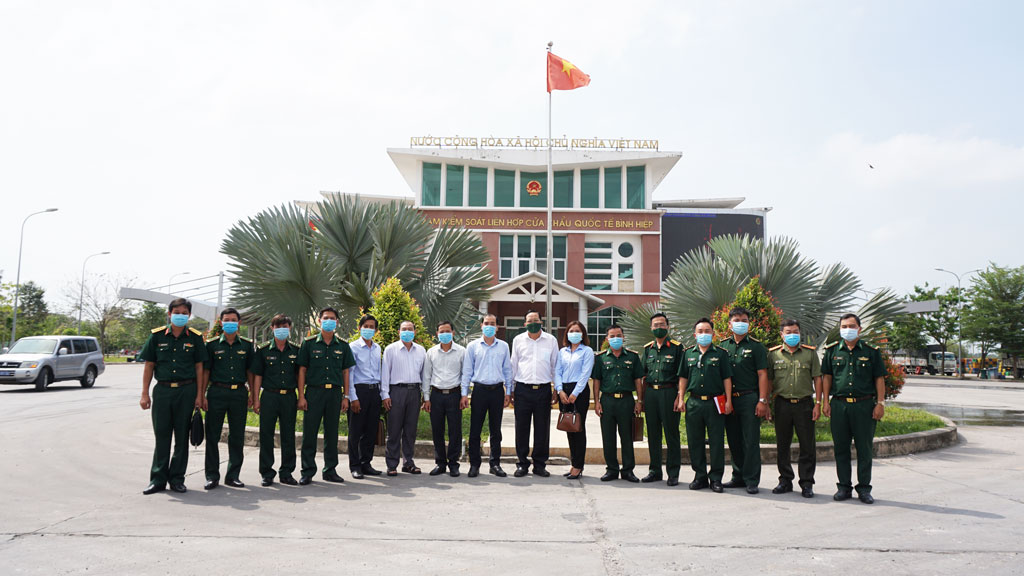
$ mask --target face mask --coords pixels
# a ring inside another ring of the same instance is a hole
[[[452,342],[453,338],[453,333],[438,333],[438,339],[441,344],[448,344]]]
[[[323,332],[334,332],[337,327],[337,321],[334,319],[326,319],[322,320],[321,327]]]
[[[360,328],[360,335],[363,339],[367,340],[371,340],[374,336],[376,331],[372,328]]]
[[[189,315],[185,314],[171,314],[170,321],[173,326],[177,327],[181,327],[185,326],[188,320]]]
[[[846,341],[853,341],[857,339],[859,334],[859,329],[855,328],[840,328],[840,336]]]
[[[623,345],[623,337],[609,337],[608,340],[609,346],[614,350],[620,350]]]
[[[275,339],[280,340],[287,340],[290,335],[290,329],[287,327],[274,328],[273,332]]]
[[[712,340],[712,334],[704,333],[702,334],[696,334],[696,340],[697,344],[701,346],[707,346],[711,344]]]
[[[415,331],[403,330],[400,333],[400,340],[405,343],[409,343],[413,341],[415,337]]]
[[[538,322],[527,323],[526,327],[529,333],[534,334],[540,332],[542,328],[542,323]]]
[[[783,337],[785,344],[791,347],[796,347],[800,344],[801,340],[801,335],[797,333],[793,333],[789,334],[785,334]]]
[[[489,326],[483,326],[482,331],[484,337],[491,338],[495,336],[496,332],[496,326],[492,326],[488,325]]]
[[[666,328],[656,328],[652,329],[652,333],[655,337],[659,339],[667,337],[668,331]]]
[[[581,332],[569,332],[567,336],[568,341],[572,344],[579,344],[582,340],[582,336],[583,336]]]
[[[744,335],[748,333],[749,327],[749,323],[745,322],[732,322],[731,325],[733,333],[737,335]]]
[[[222,329],[225,334],[233,334],[238,331],[239,323],[235,322],[228,321],[222,323]]]

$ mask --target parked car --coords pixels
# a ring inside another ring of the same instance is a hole
[[[93,386],[97,377],[105,371],[105,364],[96,339],[92,337],[70,336],[36,336],[19,339],[10,350],[0,356],[0,384],[15,385],[34,384],[37,391],[45,390],[52,382],[71,380],[78,380],[83,388],[89,388]]]

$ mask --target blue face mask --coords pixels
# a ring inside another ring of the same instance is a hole
[[[483,326],[482,331],[483,336],[489,338],[493,338],[496,334],[496,330],[497,330],[496,326],[492,326],[488,325],[489,326]]]
[[[711,344],[712,340],[712,334],[704,333],[696,335],[696,341],[698,345],[703,346],[707,346]]]
[[[222,329],[225,334],[235,334],[238,330],[239,326],[239,322],[226,321],[222,323]]]
[[[170,319],[171,324],[176,327],[181,327],[185,326],[190,316],[186,314],[171,314]]]
[[[855,328],[840,328],[840,336],[846,341],[853,341],[857,339],[859,334],[859,329]]]
[[[373,328],[360,328],[360,336],[365,340],[370,340],[374,337],[376,330]]]
[[[742,336],[748,333],[749,327],[749,322],[731,322],[731,327],[734,334]]]
[[[438,333],[438,339],[441,344],[448,344],[452,342],[453,338],[453,334],[449,332],[444,333]]]
[[[333,319],[326,319],[321,321],[321,325],[322,331],[327,332],[334,332],[337,327],[337,320]]]
[[[582,336],[583,336],[581,332],[568,332],[567,337],[568,341],[572,344],[579,344],[582,340]]]
[[[609,346],[614,350],[620,350],[623,345],[623,337],[609,337],[608,340]]]
[[[796,347],[800,344],[801,340],[801,335],[798,333],[792,333],[783,335],[783,339],[786,345],[792,347]]]
[[[413,341],[415,337],[415,332],[407,330],[402,330],[399,335],[401,341],[405,343],[409,343]]]
[[[287,340],[290,335],[290,329],[287,327],[278,327],[273,330],[274,335],[275,339],[280,340]]]

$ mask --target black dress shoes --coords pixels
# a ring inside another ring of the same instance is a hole
[[[312,483],[312,478],[308,476],[301,476],[299,481],[298,484],[302,486],[304,486],[308,485]]]
[[[746,492],[751,495],[760,493],[759,492],[759,488],[756,486],[747,486],[746,488]]]
[[[619,476],[618,472],[607,472],[599,478],[603,482],[607,482],[617,480]]]
[[[733,479],[728,482],[723,484],[722,483],[722,487],[727,489],[740,488],[745,488],[746,486],[744,482],[740,480]]]
[[[188,488],[182,483],[170,483],[170,490],[176,493],[186,493]]]
[[[667,486],[672,487],[677,486],[679,482],[678,478],[676,477],[670,477],[667,481]]]
[[[471,466],[469,470],[468,475],[470,478],[474,478],[478,476],[479,474],[479,467],[475,466]]]
[[[640,481],[635,475],[632,471],[628,471],[621,474],[622,479],[632,483],[639,483]]]
[[[442,466],[435,466],[429,473],[430,476],[437,476],[442,474],[446,472],[446,468]]]
[[[844,501],[850,499],[852,496],[852,490],[843,488],[841,488],[834,494],[833,499],[836,501]]]
[[[545,477],[545,478],[550,476],[550,472],[544,467],[535,467],[533,470],[533,475],[541,477]]]
[[[273,485],[273,479],[271,478],[263,478],[261,482],[261,486],[264,487],[268,487],[272,485]]]
[[[205,483],[204,488],[206,490],[211,490],[216,488],[219,486],[219,482],[216,480],[209,480]]]
[[[570,473],[565,476],[569,480],[577,480],[581,478],[582,474],[582,469],[579,473],[575,474]]]
[[[280,479],[280,483],[283,484],[293,486],[297,485],[298,483],[293,477],[289,476],[285,477],[283,475]]]
[[[225,485],[235,488],[244,488],[245,484],[236,479],[229,479],[224,482]]]
[[[371,465],[367,464],[362,467],[361,470],[362,473],[367,476],[378,476],[382,475],[382,472],[373,468]]]
[[[322,475],[323,480],[334,483],[342,483],[345,481],[337,473],[332,471],[333,472],[327,472]]]
[[[571,475],[571,471],[569,471],[562,474],[563,477],[567,477]]]
[[[152,483],[145,489],[141,492],[145,495],[149,495],[163,491],[167,488],[163,485],[159,485],[155,483]]]
[[[812,498],[814,495],[812,487],[810,485],[806,485],[801,488],[801,496],[805,498]]]
[[[780,482],[772,491],[773,494],[783,494],[792,491],[793,487],[791,483],[785,482]]]
[[[716,493],[721,493],[725,490],[723,484],[719,481],[711,481],[710,486],[711,490]]]
[[[459,477],[460,473],[459,466],[451,466],[451,464],[448,468],[450,478],[451,477]]]
[[[659,475],[655,475],[654,473],[649,473],[641,479],[640,482],[645,483],[651,483],[663,480]]]
[[[495,465],[490,467],[489,473],[498,477],[507,477],[507,473],[498,465]]]
[[[700,490],[708,487],[709,483],[707,479],[703,479],[701,480],[695,480],[688,484],[688,488],[691,490]]]
[[[526,468],[521,467],[517,467],[514,473],[514,477],[519,478],[523,477],[527,475],[527,472]]]
[[[352,478],[357,479],[361,479],[365,478],[365,477],[361,470],[357,469],[351,469],[350,472]]]
[[[870,493],[863,493],[859,494],[859,499],[862,503],[867,504],[873,504],[874,500]]]

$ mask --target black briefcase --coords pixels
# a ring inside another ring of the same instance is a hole
[[[190,434],[190,444],[195,447],[199,447],[203,443],[205,435],[204,422],[203,424],[202,414],[199,408],[195,408],[191,421]]]

